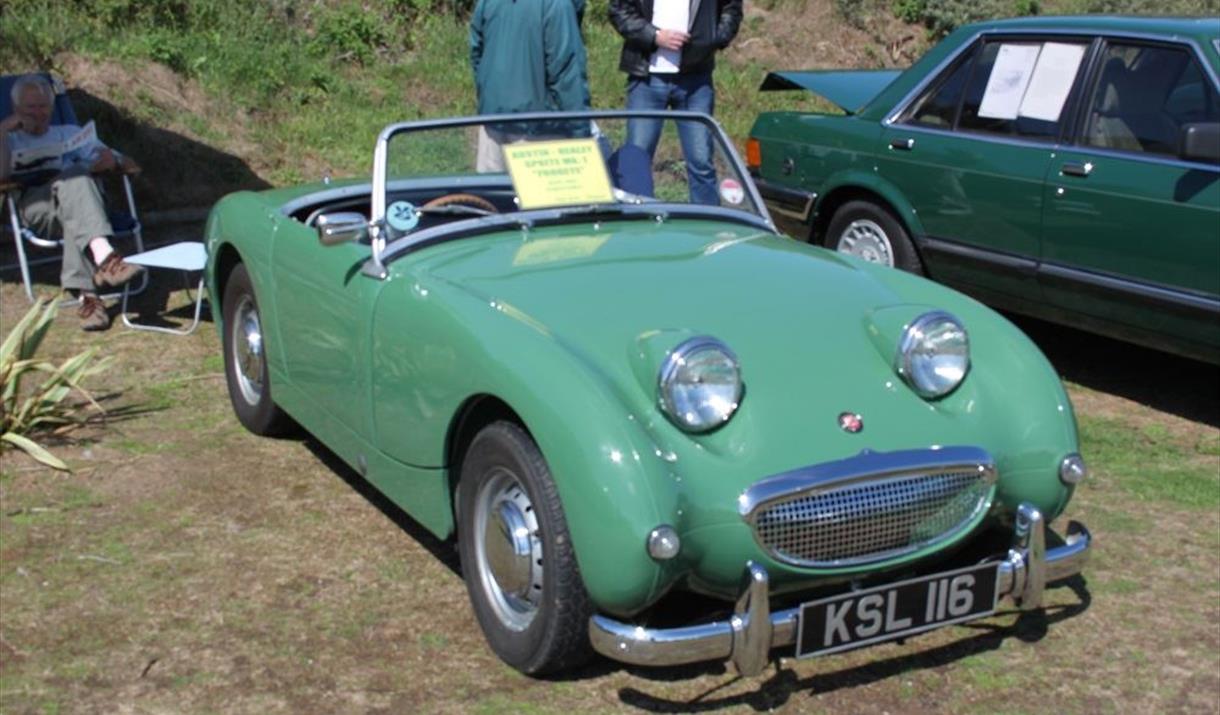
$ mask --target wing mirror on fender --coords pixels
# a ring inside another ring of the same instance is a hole
[[[368,235],[369,223],[367,217],[361,213],[351,212],[336,212],[320,215],[316,220],[315,225],[320,243],[325,246],[332,246],[354,241],[363,241]]]
[[[1185,160],[1211,164],[1220,163],[1220,122],[1208,122],[1204,123],[1191,123],[1183,125],[1180,132],[1179,151],[1179,157]]]

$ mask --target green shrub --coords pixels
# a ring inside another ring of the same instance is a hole
[[[316,30],[311,46],[313,54],[324,57],[333,57],[341,61],[351,60],[366,66],[386,44],[388,37],[383,18],[358,6],[349,5],[331,8],[319,14],[315,24]]]
[[[1115,14],[1216,16],[1220,11],[1220,0],[1045,0],[1041,2],[1037,0],[891,0],[891,10],[895,16],[907,22],[923,24],[933,38],[940,38],[963,24],[990,19],[1043,14]],[[851,21],[850,12],[859,12],[859,6],[868,4],[874,0],[835,0],[841,14]]]
[[[102,407],[80,386],[83,379],[108,367],[109,358],[94,363],[96,347],[74,355],[58,366],[36,355],[57,313],[58,301],[44,299],[35,304],[11,330],[0,345],[0,452],[9,446],[21,449],[40,462],[56,469],[68,471],[68,466],[33,438],[43,434],[61,435],[87,421],[81,414],[82,403],[66,401],[73,392],[84,398],[84,403],[101,413]],[[30,386],[26,380],[44,377],[38,384]]]
[[[1039,14],[1041,9],[1038,0],[894,0],[891,7],[895,16],[907,22],[923,24],[934,38],[942,37],[961,25],[988,19]]]

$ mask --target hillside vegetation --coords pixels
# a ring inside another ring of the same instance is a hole
[[[389,121],[470,113],[474,104],[465,25],[474,0],[388,0],[374,4],[349,0],[162,0],[8,0],[0,5],[0,72],[52,69],[64,77],[80,114],[96,119],[108,142],[142,159],[147,171],[139,189],[152,207],[205,206],[228,191],[368,171],[375,133]],[[756,88],[769,69],[905,66],[952,26],[975,19],[1038,12],[1113,12],[1217,14],[1219,0],[914,0],[746,0],[746,19],[737,42],[722,56],[716,76],[718,94],[717,115],[732,136],[742,140],[757,113],[774,107],[814,107],[812,99],[789,93],[759,93]],[[619,39],[606,19],[607,0],[589,0],[584,23],[594,107],[621,107],[625,80],[617,68]]]

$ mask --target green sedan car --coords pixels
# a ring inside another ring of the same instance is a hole
[[[1039,608],[1047,585],[1079,573],[1091,547],[1087,529],[1072,521],[1062,537],[1049,528],[1085,474],[1072,407],[1054,371],[1028,338],[989,308],[928,280],[790,240],[778,232],[731,142],[709,116],[694,113],[595,112],[464,118],[392,124],[376,140],[372,178],[230,195],[216,205],[207,224],[207,280],[217,305],[229,394],[239,421],[257,435],[306,429],[427,529],[442,538],[455,537],[473,611],[493,652],[522,673],[543,674],[576,667],[595,653],[630,664],[664,665],[728,659],[744,674],[759,673],[773,655],[815,656],[987,616],[1008,600],[1023,609]],[[706,140],[714,160],[716,203],[694,203],[681,144]],[[655,148],[634,144],[639,136],[660,137]]]
[[[807,89],[838,105],[839,113],[774,112],[761,115],[752,129],[750,151],[761,192],[783,229],[794,237],[939,280],[995,306],[1220,364],[1220,18],[1044,17],[981,23],[956,30],[906,71],[779,72],[767,76],[762,89]]]

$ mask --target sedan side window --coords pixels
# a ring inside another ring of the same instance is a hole
[[[973,67],[976,52],[972,50],[966,53],[965,57],[935,82],[931,86],[920,98],[913,103],[901,121],[925,126],[949,128],[953,127],[964,87]]]
[[[1052,142],[1058,137],[1063,109],[1076,81],[1086,47],[1083,42],[1038,42],[1005,40],[989,42],[985,45],[967,85],[958,125],[959,130],[989,133]]]
[[[1083,143],[1089,146],[1143,153],[1175,156],[1182,126],[1187,123],[1220,121],[1220,112],[1216,90],[1188,51],[1178,48],[1115,43],[1107,47],[1098,81],[1093,93]]]

